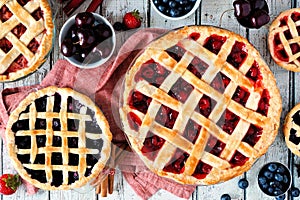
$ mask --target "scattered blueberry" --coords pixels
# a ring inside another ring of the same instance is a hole
[[[267,180],[265,177],[259,177],[259,183],[263,185],[264,184],[268,181]]]
[[[231,200],[231,198],[229,194],[224,194],[222,195],[220,200]]]
[[[117,31],[119,31],[123,30],[124,25],[122,25],[124,24],[120,22],[116,22],[113,24],[113,28]]]
[[[283,194],[274,198],[277,200],[284,200],[286,196],[287,195]]]
[[[283,166],[279,166],[277,170],[278,173],[284,173],[286,171],[284,167]]]
[[[274,175],[273,173],[269,171],[265,171],[264,174],[264,175],[267,179],[271,179],[275,176]]]
[[[245,179],[240,179],[238,183],[238,185],[241,189],[245,189],[249,186],[249,182]]]
[[[275,163],[271,163],[268,167],[268,170],[272,172],[275,172],[277,168],[277,165]]]
[[[300,190],[297,188],[293,187],[291,190],[291,193],[292,197],[299,197],[300,193]]]
[[[275,180],[279,181],[280,182],[284,180],[282,179],[284,179],[282,175],[278,173],[276,173],[275,176]]]

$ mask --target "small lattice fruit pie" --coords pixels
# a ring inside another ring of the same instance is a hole
[[[277,64],[285,69],[297,72],[300,72],[300,44],[299,46],[300,39],[299,34],[300,36],[300,8],[294,8],[296,9],[291,9],[283,12],[273,21],[269,29],[269,38],[268,36],[269,49],[272,57]]]
[[[232,32],[208,26],[191,26],[172,31],[152,42],[137,58],[126,75],[124,86],[124,95],[120,110],[125,132],[133,148],[148,167],[154,172],[162,176],[171,178],[181,183],[190,184],[212,184],[229,179],[241,174],[250,168],[254,161],[265,152],[276,136],[279,125],[279,119],[281,111],[281,98],[272,73],[259,54],[246,39]]]
[[[53,28],[52,16],[50,6],[46,0],[1,0],[0,5],[0,77],[0,81],[11,81],[25,76],[33,72],[44,62],[46,54],[49,52],[52,46]]]
[[[51,190],[62,189],[64,190],[81,187],[97,176],[103,169],[110,155],[111,143],[112,136],[110,132],[108,122],[98,107],[86,96],[68,88],[59,88],[52,86],[30,93],[11,114],[8,121],[6,131],[6,137],[8,152],[17,171],[21,177],[40,189]]]
[[[284,125],[283,129],[285,137],[285,141],[288,147],[295,155],[300,156],[300,144],[299,146],[300,140],[300,103],[299,103],[288,113],[285,119]]]

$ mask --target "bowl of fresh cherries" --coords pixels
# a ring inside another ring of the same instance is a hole
[[[194,13],[199,6],[201,0],[151,0],[151,4],[155,11],[161,16],[167,19],[172,20],[180,20],[185,18],[189,16]]]
[[[66,21],[63,26],[60,32],[59,37],[59,42],[60,50],[64,57],[72,64],[78,67],[83,68],[92,68],[97,67],[101,65],[107,61],[112,55],[114,51],[116,43],[116,38],[114,30],[112,26],[108,20],[102,16],[98,14],[89,12],[82,12],[73,16]]]

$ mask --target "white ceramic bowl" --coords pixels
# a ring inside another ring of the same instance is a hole
[[[199,6],[201,2],[201,0],[197,0],[194,5],[192,9],[187,13],[184,15],[177,17],[173,17],[166,15],[159,10],[158,9],[154,3],[153,4],[153,0],[151,0],[151,4],[153,9],[161,16],[166,19],[171,20],[181,20],[186,18],[195,12]]]
[[[114,29],[111,24],[107,19],[100,15],[96,13],[92,13],[94,16],[96,21],[95,23],[99,22],[100,21],[104,22],[105,24],[109,26],[112,32],[112,38],[108,38],[112,40],[113,45],[110,53],[108,57],[103,58],[97,57],[95,55],[94,59],[92,53],[90,53],[86,59],[82,62],[76,60],[73,56],[69,57],[64,56],[66,60],[67,60],[72,64],[78,67],[83,68],[94,68],[99,66],[109,60],[109,59],[112,55],[115,49],[116,43],[116,37]],[[65,38],[68,32],[68,31],[73,24],[75,24],[75,19],[76,15],[74,15],[67,20],[62,27],[59,36],[59,46],[60,48],[62,42]]]

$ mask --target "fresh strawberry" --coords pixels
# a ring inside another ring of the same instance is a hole
[[[137,28],[141,26],[141,23],[142,19],[138,10],[137,11],[136,9],[132,11],[125,14],[123,18],[123,24],[127,27],[125,28],[132,29]]]
[[[4,194],[5,195],[10,195],[16,192],[17,188],[21,185],[21,181],[20,180],[19,175],[7,174],[2,174],[4,175],[0,176],[0,193]]]

